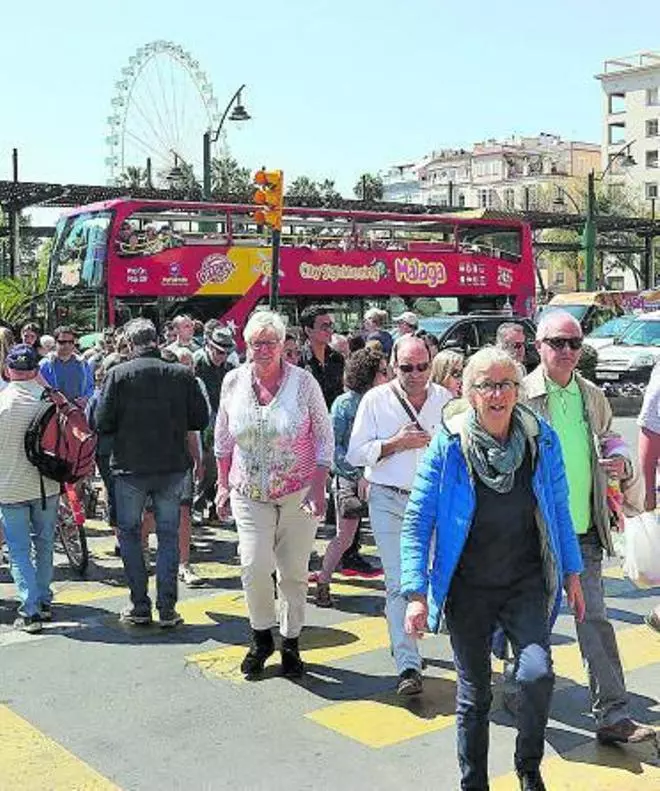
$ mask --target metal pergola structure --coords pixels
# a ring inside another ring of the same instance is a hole
[[[0,208],[8,218],[7,228],[0,228],[0,235],[9,237],[9,274],[13,275],[17,270],[19,259],[19,233],[46,238],[54,233],[54,228],[28,226],[19,230],[18,219],[22,211],[30,207],[65,208],[124,197],[163,200],[186,200],[192,197],[188,191],[175,188],[164,190],[151,187],[133,188],[99,185],[66,184],[18,181],[17,177],[12,181],[0,181]],[[386,202],[366,202],[355,199],[342,199],[331,206],[317,206],[323,208],[351,210],[363,209],[404,214],[445,214],[479,212],[479,217],[496,219],[517,218],[528,222],[534,231],[555,228],[580,230],[585,226],[586,215],[577,213],[532,211],[504,212],[487,209],[477,210],[468,208]],[[640,245],[625,245],[599,240],[598,249],[616,252],[635,252],[642,256],[644,285],[652,286],[652,267],[653,239],[660,236],[660,220],[641,217],[627,217],[599,214],[596,219],[598,233],[634,233],[640,240]],[[536,248],[557,251],[573,251],[581,249],[580,243],[553,243],[536,241]],[[214,201],[241,203],[235,195],[214,196]],[[308,208],[318,208],[308,203]]]

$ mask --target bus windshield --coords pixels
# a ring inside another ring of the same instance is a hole
[[[70,287],[100,288],[104,281],[104,274],[107,252],[108,232],[112,215],[110,210],[100,212],[87,212],[62,218],[57,225],[50,265],[50,287],[56,289],[61,286]]]

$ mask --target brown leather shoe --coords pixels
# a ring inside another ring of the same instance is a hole
[[[629,718],[625,718],[609,726],[605,726],[598,729],[596,735],[598,740],[601,744],[608,745],[619,743],[633,744],[656,739],[656,732],[653,728],[640,724]]]

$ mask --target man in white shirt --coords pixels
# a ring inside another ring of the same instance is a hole
[[[40,476],[37,469],[27,459],[24,440],[26,431],[39,408],[43,388],[38,382],[39,362],[35,348],[26,344],[18,344],[10,350],[5,361],[5,370],[10,382],[0,395],[0,509],[4,521],[5,537],[9,548],[11,573],[17,587],[20,603],[18,616],[14,623],[15,628],[31,633],[41,632],[42,620],[50,620],[52,594],[50,587],[52,577],[54,532],[59,494],[59,484],[44,477],[45,507],[42,501]]]
[[[364,395],[358,408],[346,458],[353,466],[365,468],[365,478],[370,484],[368,498],[370,521],[385,572],[387,618],[392,648],[399,679],[396,691],[403,696],[422,692],[421,660],[416,641],[404,632],[404,618],[407,603],[400,591],[400,537],[404,513],[419,461],[431,439],[440,426],[442,408],[451,396],[444,388],[429,382],[431,361],[427,348],[422,339],[409,336],[399,340],[393,350],[393,365],[397,380],[373,388]]]

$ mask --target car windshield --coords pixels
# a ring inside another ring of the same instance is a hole
[[[437,336],[440,336],[450,328],[458,319],[454,316],[434,316],[419,319],[419,327],[427,332]]]
[[[588,334],[587,338],[597,339],[598,338],[609,338],[622,335],[624,331],[631,323],[635,317],[631,315],[624,315],[608,320]]]
[[[643,346],[660,346],[660,320],[653,320],[637,318],[626,328],[621,336],[617,338],[617,344],[628,346],[640,345]]]

